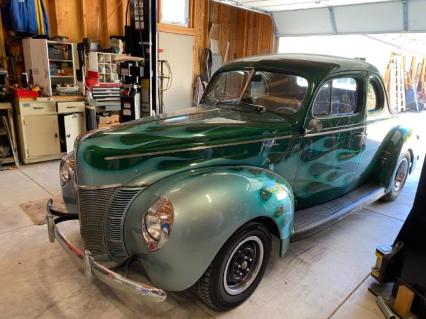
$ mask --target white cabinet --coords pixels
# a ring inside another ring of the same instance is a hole
[[[34,115],[30,116],[26,116],[24,120],[24,128],[26,135],[26,141],[27,145],[26,150],[26,157],[36,157],[56,155],[61,153],[59,138],[59,132],[58,119],[56,115],[47,115],[41,116]]]
[[[85,106],[84,102],[57,102],[51,101],[20,101],[16,104],[20,154],[21,160],[24,164],[61,158],[64,154],[72,151],[76,137],[85,131]]]
[[[73,113],[75,114],[71,114],[64,116],[65,139],[66,143],[66,148],[67,152],[71,152],[73,149],[75,140],[85,129],[85,124],[84,113]]]

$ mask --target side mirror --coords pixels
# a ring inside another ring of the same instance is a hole
[[[322,124],[320,120],[316,119],[311,119],[308,123],[306,128],[305,129],[305,134],[319,133],[322,129]]]

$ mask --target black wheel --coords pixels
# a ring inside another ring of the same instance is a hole
[[[410,153],[403,153],[400,157],[397,164],[392,180],[392,190],[380,199],[385,202],[389,202],[394,200],[398,197],[402,190],[406,182],[409,173],[410,161]]]
[[[208,306],[214,310],[223,311],[236,307],[245,301],[254,291],[263,277],[266,265],[270,256],[271,248],[271,235],[269,230],[265,225],[258,223],[248,223],[234,234],[224,245],[197,284],[197,292],[202,301]]]

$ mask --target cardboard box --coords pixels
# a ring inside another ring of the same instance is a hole
[[[110,116],[100,116],[98,120],[98,128],[102,128],[120,125],[119,115],[112,115]]]

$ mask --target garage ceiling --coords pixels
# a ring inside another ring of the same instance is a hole
[[[426,20],[424,16],[426,9],[426,1],[421,0],[305,0],[216,0],[223,3],[237,6],[273,15],[275,23],[277,36],[325,35],[342,34],[365,34],[411,32],[426,32]]]

